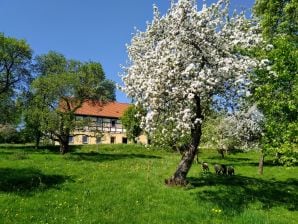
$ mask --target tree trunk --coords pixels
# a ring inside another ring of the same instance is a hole
[[[258,171],[260,175],[263,175],[264,159],[264,154],[262,151],[260,157],[259,162]]]
[[[188,148],[184,152],[181,160],[174,175],[169,179],[166,179],[165,182],[167,185],[174,186],[172,185],[184,186],[188,183],[186,178],[189,171],[191,167],[195,157],[197,154],[201,136],[201,123],[199,122],[195,123],[194,121],[194,126],[191,130],[191,139],[192,137],[191,143],[190,143]],[[200,99],[197,95],[195,98],[195,107],[196,105],[195,111],[196,115],[194,119],[194,120],[199,119],[203,119],[200,102]]]
[[[40,144],[41,135],[40,131],[37,131],[36,135],[35,136],[35,149],[38,149]]]
[[[224,159],[224,149],[222,148],[221,147],[218,151],[221,156],[222,159]]]
[[[67,153],[69,150],[69,142],[67,141],[61,141],[59,142],[60,146],[60,153],[63,154]]]

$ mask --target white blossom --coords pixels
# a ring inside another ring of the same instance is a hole
[[[275,47],[271,44],[267,44],[265,48],[267,52],[268,51],[270,51]]]
[[[256,59],[236,53],[235,48],[240,47],[245,49],[253,47],[262,41],[261,35],[257,32],[259,28],[255,21],[247,20],[243,14],[234,16],[227,20],[228,14],[229,0],[222,0],[208,7],[205,4],[199,12],[194,0],[180,0],[176,3],[172,2],[171,7],[165,16],[160,16],[157,7],[154,7],[154,20],[148,24],[145,32],[137,31],[127,47],[130,64],[124,69],[123,80],[125,86],[121,89],[138,104],[142,105],[148,112],[142,121],[143,126],[149,131],[153,131],[162,112],[162,122],[176,122],[176,131],[183,134],[190,131],[200,120],[196,120],[194,108],[196,98],[199,98],[201,103],[206,105],[214,95],[219,94],[229,87],[239,88],[249,81],[249,72],[260,63]],[[268,66],[267,62],[263,61],[264,65]]]

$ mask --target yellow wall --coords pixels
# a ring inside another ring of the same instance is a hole
[[[91,144],[97,144],[96,139],[96,138],[92,132],[75,132],[74,135],[75,135],[73,138],[73,143],[69,143],[72,145]],[[123,143],[121,139],[126,138],[126,134],[124,133],[103,133],[101,140],[99,144],[111,144],[111,137],[114,137],[115,139],[115,144],[119,144]],[[146,144],[148,143],[147,138],[145,135],[141,135],[138,139],[138,142],[142,144]],[[83,143],[83,135],[87,135],[88,137],[88,143]],[[131,143],[129,140],[128,143]]]

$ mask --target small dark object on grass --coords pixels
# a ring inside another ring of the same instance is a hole
[[[202,171],[205,172],[209,172],[209,168],[208,163],[204,162],[202,164]]]
[[[223,164],[221,164],[221,171],[222,175],[227,175],[227,166]]]
[[[234,172],[234,167],[233,166],[229,166],[227,169],[227,174],[231,176],[234,175],[235,171]]]
[[[215,172],[218,176],[220,173],[221,168],[219,164],[215,164],[214,167]]]
[[[227,175],[227,166],[223,164],[219,165],[220,164],[215,164],[214,167],[215,173],[218,175]]]

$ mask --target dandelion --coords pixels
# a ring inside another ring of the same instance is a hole
[[[217,209],[213,208],[211,211],[217,214],[222,212],[222,210],[221,209]]]

